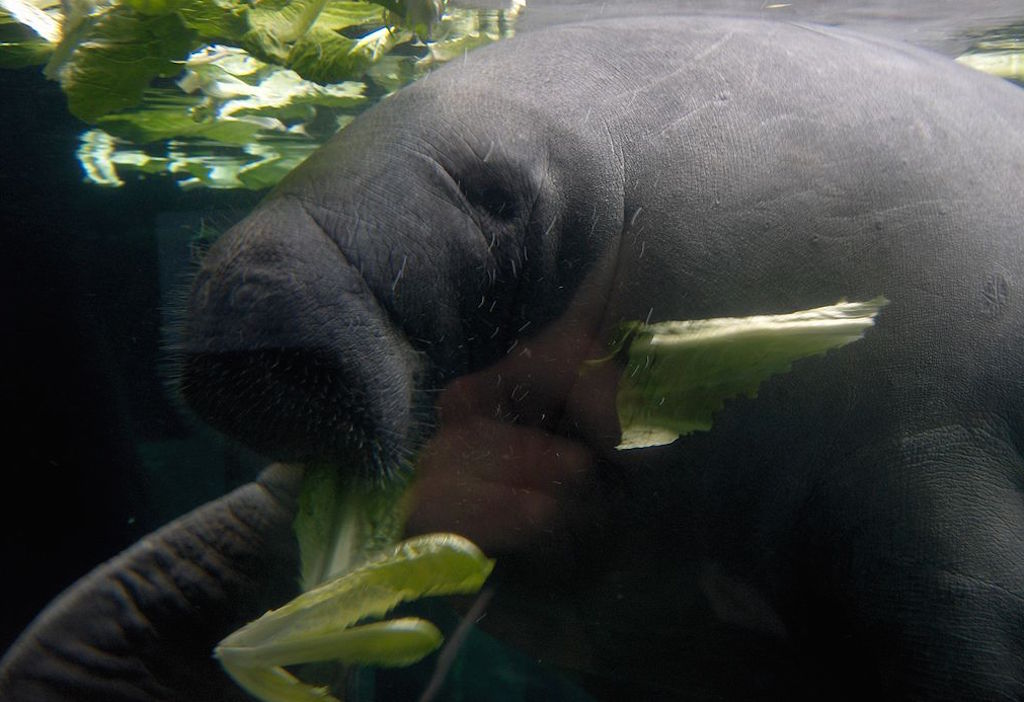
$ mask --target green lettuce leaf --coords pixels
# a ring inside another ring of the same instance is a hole
[[[253,651],[242,648],[223,646],[216,651],[218,659],[237,684],[262,702],[339,702],[326,688],[309,685],[284,669],[283,665],[298,664],[321,659],[343,661],[349,664],[391,667],[408,665],[416,662],[440,646],[443,637],[434,625],[418,618],[403,618],[359,626],[276,646],[266,646]]]
[[[377,27],[381,24],[383,9],[382,4],[357,0],[335,0],[326,5],[317,20],[317,25],[330,29],[338,31],[352,27],[364,26]]]
[[[28,66],[45,64],[52,53],[54,44],[59,41],[64,14],[60,2],[55,0],[0,0],[0,68],[20,68]]]
[[[327,580],[350,571],[356,566],[393,547],[401,534],[405,519],[399,502],[406,486],[401,480],[392,485],[367,484],[361,481],[344,479],[336,467],[327,465],[311,465],[306,467],[299,502],[299,509],[294,526],[300,550],[302,588],[306,591],[312,590]]]
[[[426,71],[473,48],[511,35],[524,0],[507,0],[509,6],[497,9],[448,8],[438,0],[161,0],[0,0],[0,68],[46,64],[45,75],[60,82],[72,113],[116,139],[83,138],[83,168],[94,183],[116,186],[125,182],[118,169],[156,174],[160,162],[182,187],[266,187],[275,183],[292,167],[370,103],[422,76]],[[130,146],[166,140],[167,154],[142,157]],[[225,155],[221,144],[239,149],[253,145],[253,153]],[[104,150],[92,152],[85,142],[104,143]]]
[[[400,603],[430,596],[472,593],[480,589],[493,567],[493,561],[488,559],[469,540],[454,534],[429,534],[404,540],[352,570],[305,592],[280,608],[269,612],[227,637],[219,646],[223,649],[245,649],[249,651],[272,642],[276,645],[351,626],[360,620],[384,616]]]
[[[215,656],[239,685],[264,702],[296,702],[306,700],[335,700],[327,691],[304,683],[284,670],[284,666],[326,661],[379,666],[402,666],[415,662],[439,647],[443,637],[434,625],[419,618],[404,618],[359,624],[363,620],[384,617],[400,603],[430,596],[472,593],[478,591],[495,565],[469,541],[454,534],[432,534],[408,539],[350,571],[300,595],[278,610],[273,610],[228,636],[215,648]],[[300,543],[318,548],[325,546],[326,529],[314,534],[299,532]],[[328,499],[306,493],[300,511],[323,508]],[[331,480],[322,475],[314,478],[314,485],[332,492]],[[310,499],[324,504],[310,505]]]
[[[238,42],[248,29],[246,18],[248,11],[248,5],[234,0],[192,0],[179,6],[176,12],[183,24],[203,38],[211,42]]]
[[[47,75],[58,80],[68,97],[69,108],[74,115],[87,122],[93,122],[105,114],[137,105],[153,80],[158,77],[172,77],[181,72],[180,60],[197,45],[197,35],[185,26],[176,14],[148,15],[118,6],[85,17],[63,38],[46,68]]]
[[[249,28],[242,38],[243,47],[254,55],[264,60],[282,65],[288,65],[288,59],[292,44],[306,34],[316,22],[326,4],[326,0],[268,0],[251,9],[247,16]]]
[[[835,305],[786,314],[654,323],[631,322],[623,325],[619,348],[626,347],[627,365],[620,380],[616,400],[622,435],[618,449],[634,449],[667,444],[686,434],[711,429],[713,414],[722,408],[726,399],[743,395],[754,397],[760,384],[770,376],[787,372],[795,360],[823,353],[860,339],[888,300],[881,297],[865,302],[840,302]]]
[[[1006,50],[1002,51],[976,52],[963,54],[957,57],[956,61],[973,69],[988,73],[1017,82],[1024,82],[1024,50]]]
[[[238,145],[194,139],[187,141],[172,141],[150,148],[137,148],[112,136],[103,130],[93,129],[83,134],[77,156],[88,180],[99,185],[120,186],[131,173],[161,174],[174,178],[182,189],[190,189],[202,187],[235,189],[242,188],[257,190],[270,188],[318,148],[310,139],[288,133],[275,136],[258,132],[250,142]]]
[[[1021,32],[1021,26],[1012,24],[991,29],[976,36],[966,51],[955,59],[959,63],[1012,81],[1024,85],[1024,36]]]
[[[103,130],[116,137],[140,144],[175,138],[205,138],[229,144],[243,145],[250,142],[265,126],[253,121],[231,120],[217,120],[206,117],[201,113],[202,102],[200,98],[182,94],[178,91],[167,89],[148,91],[145,107],[126,110],[100,117],[95,121]]]
[[[295,43],[289,54],[289,65],[300,75],[312,81],[329,83],[353,77],[361,77],[367,69],[393,48],[409,39],[409,35],[403,31],[384,28],[369,33],[358,40],[349,38],[332,29],[317,24]]]

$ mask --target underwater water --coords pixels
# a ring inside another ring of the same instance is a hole
[[[35,69],[0,70],[0,229],[6,245],[3,262],[6,358],[2,395],[7,404],[6,445],[12,448],[0,497],[0,556],[5,564],[0,612],[0,651],[6,650],[37,613],[78,578],[164,524],[254,479],[269,459],[211,429],[184,408],[174,384],[180,369],[167,348],[179,341],[176,330],[185,311],[188,284],[211,240],[240,220],[259,203],[266,190],[183,188],[177,178],[125,170],[120,188],[89,181],[77,156],[86,126],[70,114],[60,88]],[[965,54],[1016,54],[1001,64],[1004,76],[1024,85],[1024,11],[1019,2],[761,2],[552,2],[529,0],[515,27],[521,35],[575,20],[681,13],[716,14],[835,26],[915,45],[954,59]],[[554,616],[545,601],[522,603],[513,615],[495,615],[491,634],[471,634],[470,660],[459,660],[454,679],[437,699],[590,699],[585,681],[607,671],[613,696],[638,686],[654,699],[674,699],[670,690],[629,678],[641,659],[664,655],[661,641],[672,641],[670,633],[652,630],[645,646],[631,643],[630,664],[618,670],[614,661],[588,657],[586,675],[567,676],[534,652],[505,646],[502,634]],[[378,676],[362,671],[348,686],[354,698],[417,699],[437,664],[433,657],[408,671]],[[678,582],[635,582],[636,574],[624,570],[605,584],[620,597],[633,597],[638,619],[657,621],[658,602],[687,596]],[[455,631],[459,620],[451,608],[433,603],[422,607],[447,635]],[[571,590],[571,582],[551,585],[553,607]],[[663,544],[648,545],[654,558],[672,551],[670,529]],[[615,650],[618,630],[608,627],[600,651]],[[762,605],[754,595],[740,608],[749,613]],[[740,587],[721,596],[743,600],[749,594]],[[660,510],[656,495],[635,508]],[[674,602],[675,609],[699,608],[699,603]],[[566,634],[565,661],[576,641]],[[737,650],[753,644],[735,634]],[[768,615],[757,624],[771,629],[775,621]],[[701,648],[697,633],[686,644]],[[680,582],[699,576],[685,571]]]

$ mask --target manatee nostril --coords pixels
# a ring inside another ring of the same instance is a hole
[[[272,458],[293,461],[328,460],[378,477],[394,471],[397,461],[397,448],[376,430],[379,425],[367,410],[371,405],[361,384],[347,375],[327,353],[309,349],[260,349],[240,351],[193,353],[185,355],[179,387],[186,402],[209,423],[229,436]]]

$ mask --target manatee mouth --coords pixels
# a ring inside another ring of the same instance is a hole
[[[210,424],[230,437],[273,459],[288,461],[325,461],[348,467],[375,479],[392,475],[401,465],[401,441],[396,437],[382,436],[382,418],[373,416],[374,399],[364,384],[346,374],[329,353],[307,349],[260,349],[239,351],[188,353],[184,355],[179,386],[182,396],[191,408]]]

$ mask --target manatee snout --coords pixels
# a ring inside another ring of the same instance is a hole
[[[400,467],[413,426],[414,354],[389,322],[357,270],[298,202],[285,199],[269,202],[223,236],[206,257],[191,289],[183,332],[179,389],[184,401],[206,421],[229,436],[274,459],[290,461],[328,461],[383,476]]]

